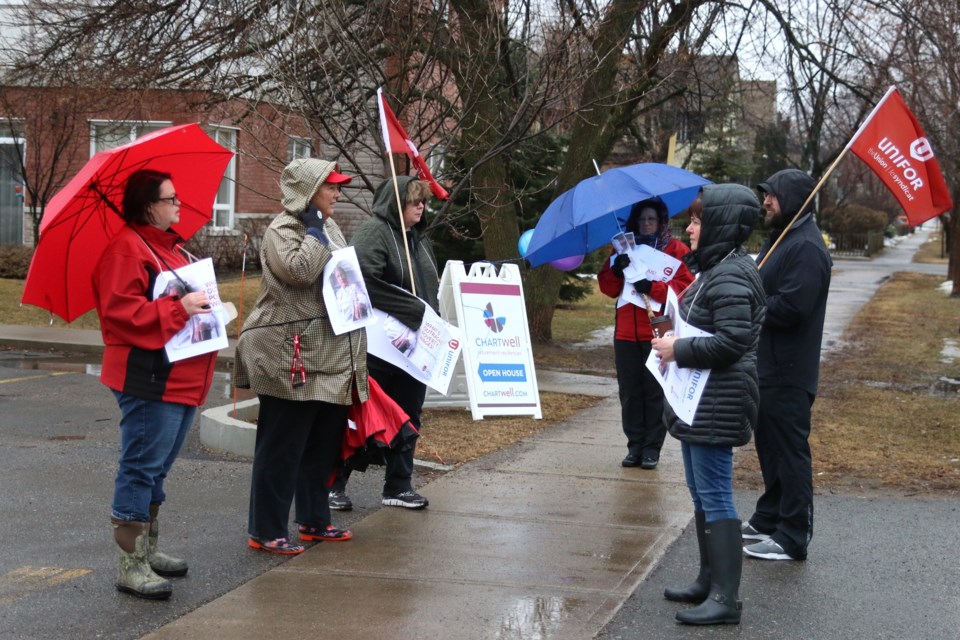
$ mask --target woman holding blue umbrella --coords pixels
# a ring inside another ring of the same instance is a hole
[[[645,364],[651,350],[652,331],[651,317],[660,314],[627,302],[616,310],[614,348],[623,430],[627,438],[628,453],[621,463],[625,467],[656,468],[666,433],[663,418],[663,391],[656,379],[646,368]],[[668,282],[654,282],[644,279],[629,284],[624,277],[624,270],[631,263],[628,255],[614,252],[598,272],[599,289],[606,295],[619,300],[624,287],[633,287],[643,298],[661,305],[666,301],[668,286],[679,294],[693,282],[694,277],[682,262],[674,278]],[[679,260],[690,252],[689,248],[671,236],[667,207],[660,199],[647,199],[633,205],[626,226],[626,231],[633,233],[637,244],[645,244]]]

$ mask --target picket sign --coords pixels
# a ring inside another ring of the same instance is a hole
[[[468,274],[462,261],[447,261],[441,278],[439,296],[441,317],[460,328],[463,340],[462,351],[463,370],[471,413],[474,420],[479,420],[488,415],[529,415],[540,420],[542,415],[520,272],[517,264],[503,264],[498,271],[495,265],[486,262],[472,264]]]

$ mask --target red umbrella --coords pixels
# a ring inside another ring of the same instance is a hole
[[[69,322],[95,307],[92,283],[93,270],[113,235],[125,225],[119,212],[127,179],[135,170],[152,169],[170,173],[180,202],[180,221],[172,228],[186,240],[211,219],[214,199],[233,153],[215,142],[196,123],[159,130],[120,147],[97,153],[66,186],[50,200],[40,225],[40,238],[26,279],[22,301],[48,310]]]

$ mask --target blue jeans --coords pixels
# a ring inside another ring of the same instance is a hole
[[[725,519],[739,519],[733,500],[733,447],[708,445],[681,442],[686,481],[696,512],[704,512],[707,523]]]
[[[183,444],[186,435],[194,419],[196,407],[182,404],[144,399],[120,392],[114,391],[121,413],[120,429],[121,433],[121,447],[112,508],[112,518],[124,521],[150,521],[149,508],[151,504],[162,504],[166,498],[163,488],[164,481]]]

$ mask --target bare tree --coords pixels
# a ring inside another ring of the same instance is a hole
[[[934,145],[937,160],[950,188],[954,204],[960,203],[960,117],[960,51],[956,48],[960,37],[960,8],[954,3],[925,3],[912,0],[898,0],[891,9],[904,26],[902,37],[895,43],[896,64],[891,70],[909,105],[923,124],[925,132]],[[949,254],[948,277],[953,283],[951,296],[960,296],[960,216],[955,208],[942,216]]]
[[[6,85],[0,88],[0,125],[8,137],[28,143],[16,145],[15,168],[23,186],[24,203],[32,225],[33,244],[39,240],[39,226],[49,201],[90,154],[87,146],[89,127],[88,120],[104,103],[105,95],[88,87],[68,86],[47,87],[27,90],[23,87]]]
[[[572,140],[553,185],[556,195],[594,173],[592,159],[603,160],[640,113],[664,102],[664,79],[679,72],[708,46],[713,27],[723,18],[735,26],[748,18],[739,7],[714,0],[616,0],[600,5],[587,0],[397,0],[289,2],[280,3],[201,0],[186,2],[51,2],[40,0],[30,3],[23,20],[38,34],[20,72],[71,65],[79,59],[121,87],[192,89],[219,100],[241,98],[253,105],[252,114],[276,108],[302,115],[328,150],[358,167],[368,166],[371,158],[383,157],[373,98],[376,87],[384,85],[409,133],[428,152],[442,148],[449,159],[440,177],[467,206],[459,208],[478,219],[487,260],[517,260],[519,194],[505,179],[513,150],[541,136],[564,130]],[[533,339],[550,339],[553,311],[562,275],[548,266],[525,273]],[[363,174],[360,180],[372,191],[380,176]],[[449,220],[454,208],[443,207],[438,222]]]

